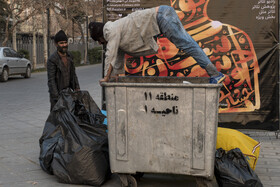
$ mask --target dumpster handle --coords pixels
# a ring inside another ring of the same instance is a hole
[[[116,141],[117,155],[117,159],[120,160],[127,160],[127,126],[126,115],[126,111],[122,109],[121,109],[119,110],[118,110],[117,114],[118,118],[117,116],[116,137]]]

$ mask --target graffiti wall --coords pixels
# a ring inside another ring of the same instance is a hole
[[[278,1],[271,0],[170,0],[149,1],[147,0],[107,0],[105,3],[105,21],[113,21],[125,16],[131,12],[161,5],[170,5],[176,10],[177,14],[186,30],[200,46],[219,71],[226,75],[220,94],[219,125],[227,127],[240,128],[278,129],[279,113],[279,90],[278,86],[279,78],[279,35],[278,26],[279,22],[278,17]],[[124,62],[127,76],[168,76],[207,77],[208,75],[205,70],[200,67],[193,58],[177,49],[175,45],[162,35],[157,37],[159,49],[157,54],[149,56],[137,57],[126,55]]]

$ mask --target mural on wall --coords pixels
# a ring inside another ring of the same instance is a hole
[[[176,11],[178,16],[187,32],[192,36],[219,71],[225,74],[226,78],[223,86],[220,92],[220,103],[219,114],[218,118],[219,126],[233,128],[249,128],[274,130],[279,129],[279,13],[279,0],[169,0],[106,0],[104,18],[104,22],[116,20],[127,15],[132,12],[161,5],[171,5]],[[208,77],[206,71],[200,67],[192,57],[180,51],[166,38],[162,34],[156,38],[159,46],[159,52],[153,55],[140,57],[125,56],[126,75],[131,76],[167,76]]]
[[[260,70],[253,44],[249,36],[240,28],[224,23],[222,23],[218,20],[211,20],[207,14],[207,6],[210,0],[171,0],[170,5],[176,10],[177,14],[186,30],[190,34],[203,50],[218,70],[226,75],[223,88],[220,93],[220,103],[227,103],[221,107],[219,113],[250,112],[260,108],[260,99],[259,80],[258,76]],[[193,58],[179,51],[168,39],[161,35],[157,39],[159,47],[158,53],[154,55],[136,58],[126,55],[125,62],[127,75],[154,76],[177,76],[204,77],[208,76],[205,70],[200,67]]]

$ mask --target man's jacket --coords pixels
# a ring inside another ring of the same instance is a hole
[[[128,54],[132,56],[144,56],[154,54],[156,54],[159,48],[156,41],[155,42],[154,36],[160,34],[156,16],[156,9],[154,8],[148,9],[134,12],[125,17],[120,19],[113,22],[110,21],[106,23],[103,29],[104,37],[107,42],[106,51],[105,67],[104,69],[106,74],[108,70],[110,64],[112,65],[114,70],[117,74],[125,72],[123,67],[124,61],[124,53]]]
[[[63,62],[62,61],[57,51],[56,50],[49,58],[47,62],[48,85],[50,95],[50,99],[55,100],[57,100],[61,91],[66,88],[62,86],[65,85],[64,81],[65,81],[63,76],[62,75]],[[73,57],[68,53],[67,52],[68,65],[70,65],[70,81],[69,86],[72,90],[79,89],[79,84],[78,79],[76,75],[75,68],[73,60]]]

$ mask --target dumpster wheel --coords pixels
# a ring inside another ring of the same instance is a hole
[[[136,179],[132,176],[131,175],[119,174],[120,179],[122,184],[122,187],[137,187],[137,183]]]

